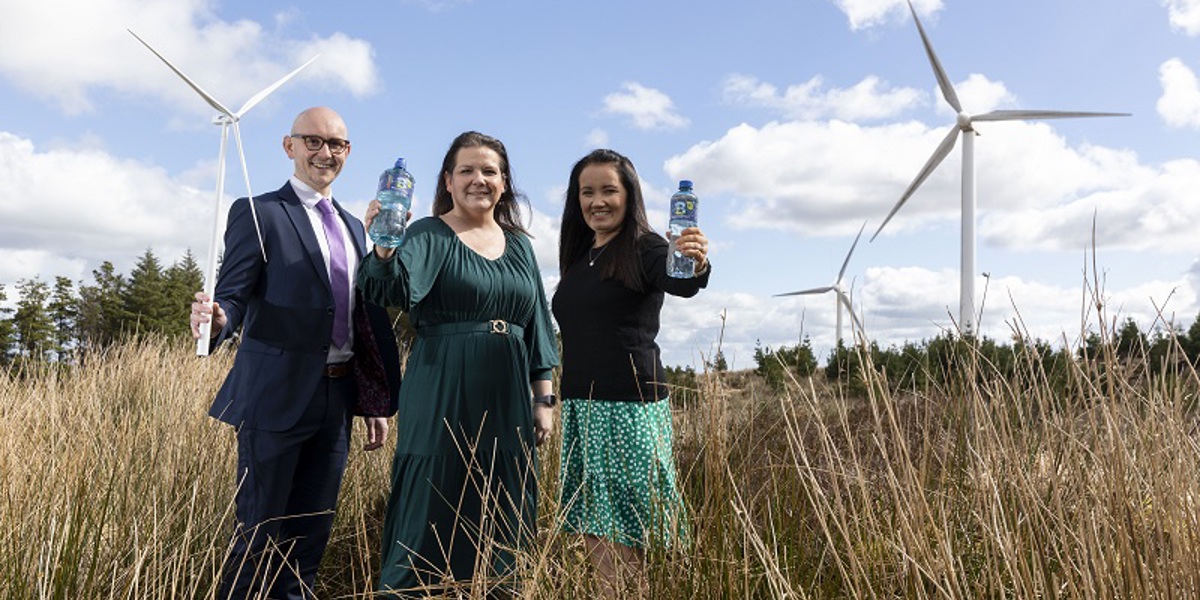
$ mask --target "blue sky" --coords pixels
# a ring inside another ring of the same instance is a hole
[[[903,0],[821,0],[730,3],[660,2],[402,1],[362,3],[272,2],[240,3],[197,0],[0,0],[0,268],[0,280],[10,292],[18,279],[62,275],[87,282],[101,260],[112,260],[123,273],[148,246],[169,264],[190,247],[202,261],[207,255],[219,137],[212,110],[125,31],[132,28],[216,97],[232,108],[318,52],[319,60],[242,119],[251,183],[257,193],[278,187],[291,171],[280,144],[296,112],[309,105],[330,105],[345,116],[354,148],[334,194],[356,212],[363,213],[379,172],[403,155],[417,179],[417,213],[426,215],[440,158],[456,133],[472,128],[500,137],[509,148],[517,183],[532,203],[531,227],[548,288],[556,282],[557,223],[570,166],[593,147],[610,147],[631,157],[642,176],[652,223],[666,229],[666,202],[678,178],[694,179],[715,269],[709,289],[689,301],[667,301],[660,340],[668,364],[696,364],[716,351],[719,339],[734,367],[751,367],[754,345],[793,344],[807,334],[822,357],[834,340],[833,296],[774,298],[772,294],[830,284],[861,225],[874,232],[952,123]],[[913,3],[968,113],[1008,108],[1130,112],[1126,118],[978,125],[978,263],[982,334],[1006,340],[1016,325],[1045,340],[1071,343],[1098,319],[1084,309],[1084,264],[1094,249],[1109,317],[1152,327],[1159,311],[1187,327],[1200,309],[1197,274],[1200,172],[1195,140],[1200,126],[1200,0],[918,0]],[[958,315],[960,162],[957,148],[873,243],[860,242],[845,276],[869,337],[885,345],[937,336]],[[245,187],[233,155],[221,215]]]

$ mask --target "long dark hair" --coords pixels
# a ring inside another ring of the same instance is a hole
[[[625,193],[625,214],[619,231],[608,243],[601,264],[601,278],[606,279],[615,278],[628,288],[638,291],[643,289],[642,265],[638,251],[638,242],[641,236],[654,233],[646,217],[642,192],[638,176],[632,162],[626,157],[610,149],[596,149],[578,161],[571,171],[561,223],[559,260],[560,276],[590,250],[594,242],[595,234],[584,219],[580,203],[580,175],[587,166],[598,164],[610,164],[614,166]]]
[[[516,189],[506,149],[501,141],[493,137],[474,131],[467,131],[459,135],[454,139],[445,155],[437,180],[437,185],[432,208],[432,216],[439,216],[451,211],[454,205],[451,194],[446,184],[446,175],[451,174],[456,165],[457,154],[462,148],[483,147],[493,150],[499,157],[501,170],[505,184],[505,188],[495,208],[494,217],[503,230],[530,235],[521,222],[521,210],[518,200],[528,203],[525,195]]]

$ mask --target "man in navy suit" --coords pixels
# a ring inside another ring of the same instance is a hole
[[[366,451],[381,448],[387,436],[387,418],[395,412],[400,380],[398,351],[385,309],[364,302],[354,290],[353,277],[359,260],[367,251],[363,223],[332,201],[332,186],[351,150],[344,121],[329,108],[315,107],[300,113],[282,148],[294,162],[294,174],[281,189],[253,198],[263,245],[262,250],[249,200],[241,197],[230,208],[225,236],[225,250],[210,309],[202,292],[192,306],[191,327],[198,338],[200,323],[212,320],[212,349],[241,329],[241,338],[233,365],[210,410],[212,416],[236,427],[238,454],[236,506],[237,526],[222,573],[219,598],[311,598],[314,580],[330,534],[337,497],[347,459],[353,414],[364,417],[367,435]]]

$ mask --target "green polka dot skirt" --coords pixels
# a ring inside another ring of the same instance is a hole
[[[678,487],[672,447],[673,434],[669,399],[649,403],[574,399],[565,399],[562,404],[563,442],[561,463],[562,501],[565,531],[603,537],[628,546],[644,548],[651,544],[687,545],[686,515]]]

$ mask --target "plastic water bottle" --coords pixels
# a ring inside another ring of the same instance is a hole
[[[689,180],[680,180],[678,191],[672,195],[670,203],[669,242],[669,251],[667,259],[667,275],[676,278],[693,278],[695,274],[695,262],[693,258],[685,256],[676,249],[676,241],[684,229],[697,226],[698,198],[693,192],[693,183]]]
[[[411,207],[414,179],[406,169],[405,159],[398,157],[393,168],[386,169],[380,176],[376,199],[381,203],[380,212],[372,220],[368,233],[374,243],[382,247],[394,248],[401,245],[405,236],[408,219],[408,213]]]

